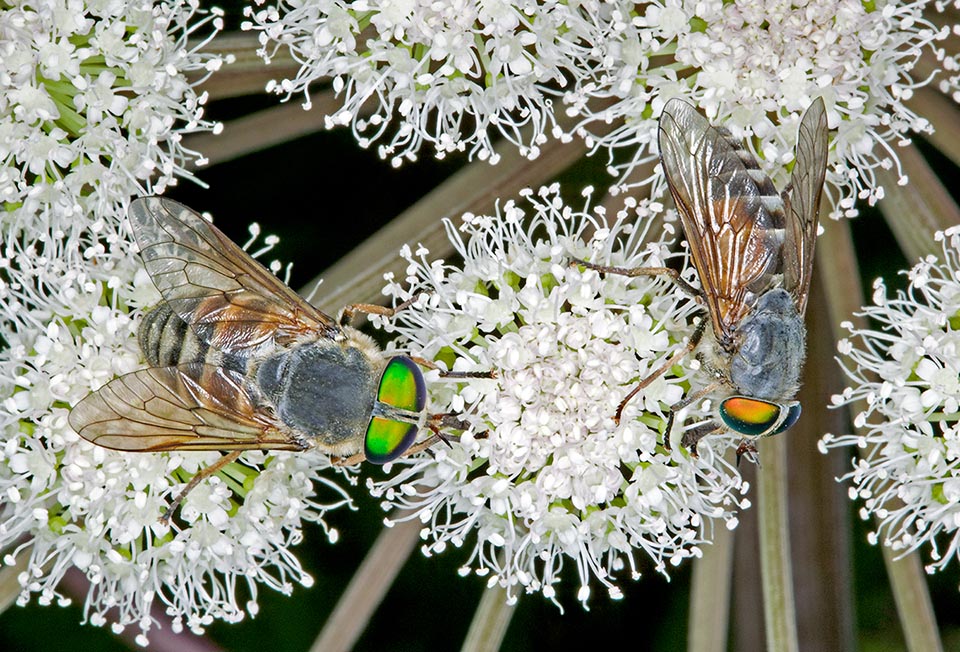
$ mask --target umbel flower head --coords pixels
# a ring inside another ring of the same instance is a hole
[[[526,157],[534,158],[555,120],[550,99],[591,53],[592,29],[567,3],[500,0],[493,2],[420,2],[409,0],[371,0],[357,3],[332,0],[306,3],[286,2],[260,9],[265,0],[256,0],[257,9],[246,7],[243,29],[258,30],[264,59],[269,62],[283,45],[302,66],[295,78],[271,83],[267,88],[287,97],[300,92],[306,96],[305,109],[310,107],[308,86],[319,79],[332,78],[334,91],[343,98],[341,107],[327,119],[327,126],[350,125],[361,146],[384,140],[379,153],[397,165],[415,157],[424,143],[433,147],[439,156],[460,150],[496,162],[492,139],[498,134],[517,146]]]
[[[673,0],[644,3],[588,3],[581,10],[592,14],[603,35],[597,46],[604,51],[592,73],[574,82],[563,101],[582,117],[577,130],[598,148],[608,148],[612,162],[617,151],[634,151],[626,163],[611,163],[611,172],[619,176],[625,189],[651,180],[629,176],[637,165],[655,160],[656,122],[665,103],[674,96],[683,96],[702,108],[711,122],[725,126],[755,154],[765,172],[781,187],[794,149],[798,120],[804,109],[818,96],[824,98],[832,130],[833,166],[828,175],[827,193],[833,197],[834,216],[855,215],[857,198],[873,203],[884,194],[875,177],[878,168],[900,168],[893,144],[901,144],[913,133],[929,133],[932,126],[906,106],[915,89],[931,83],[937,71],[950,76],[940,79],[940,90],[949,95],[958,91],[957,57],[944,52],[942,45],[952,32],[948,16],[937,17],[947,3],[919,2],[863,2],[856,0],[769,1],[765,0],[706,1]],[[615,127],[610,133],[595,133],[594,125]],[[923,71],[915,70],[924,58]]]
[[[397,460],[390,478],[369,485],[385,506],[422,521],[425,554],[441,553],[449,544],[471,550],[461,572],[489,576],[489,584],[500,583],[514,600],[518,589],[554,598],[563,566],[573,564],[579,574],[578,598],[586,603],[592,579],[599,580],[614,598],[622,595],[617,576],[622,571],[636,578],[647,565],[666,575],[669,565],[698,555],[716,522],[734,528],[747,485],[722,456],[733,441],[723,437],[706,438],[696,459],[678,445],[679,422],[671,451],[662,444],[669,406],[681,398],[691,382],[691,368],[677,368],[655,381],[629,404],[619,425],[612,418],[621,399],[689,335],[696,304],[667,281],[653,277],[629,278],[571,267],[571,256],[618,266],[663,266],[672,256],[666,234],[643,241],[651,233],[673,234],[674,224],[660,225],[660,205],[630,201],[609,225],[600,209],[569,209],[555,186],[525,193],[525,207],[510,201],[493,216],[466,215],[460,232],[448,226],[448,237],[463,260],[462,268],[429,259],[426,249],[402,252],[409,264],[405,285],[390,282],[386,290],[398,303],[423,292],[418,305],[399,312],[385,327],[398,332],[397,346],[463,371],[494,370],[496,378],[464,381],[459,387],[441,379],[431,385],[432,410],[460,413],[474,426],[450,447],[435,445],[429,455]]]
[[[927,257],[908,271],[909,287],[890,297],[882,280],[875,281],[873,303],[861,313],[874,325],[865,329],[846,324],[851,336],[839,343],[840,361],[851,385],[833,399],[836,405],[851,404],[858,412],[853,423],[858,433],[840,436],[826,435],[821,442],[821,449],[852,447],[858,453],[852,471],[841,479],[852,482],[851,498],[862,500],[861,517],[875,517],[879,524],[870,539],[904,553],[928,546],[931,560],[928,572],[940,569],[953,559],[960,561],[960,226],[936,235],[943,245],[943,258]]]
[[[23,563],[20,602],[69,602],[57,588],[68,569],[78,569],[91,583],[83,607],[86,621],[139,629],[141,644],[154,623],[150,606],[164,607],[176,627],[200,631],[215,619],[236,620],[255,610],[259,584],[286,591],[310,580],[288,548],[301,539],[302,520],[320,520],[327,508],[348,502],[341,489],[329,484],[329,494],[317,499],[312,483],[324,463],[310,457],[251,455],[188,495],[179,520],[169,527],[158,522],[179,487],[218,454],[123,454],[96,447],[80,439],[66,423],[69,407],[113,377],[144,365],[135,339],[139,312],[160,298],[140,264],[123,220],[130,197],[170,186],[198,156],[181,147],[182,134],[217,128],[202,118],[203,98],[184,77],[188,71],[200,79],[220,66],[222,58],[199,53],[202,41],[186,43],[188,35],[221,29],[218,13],[204,14],[189,2],[78,3],[50,0],[0,10],[0,149],[5,163],[0,173],[0,383],[0,547],[5,565]]]
[[[894,146],[906,143],[912,133],[930,133],[931,125],[907,106],[915,90],[936,81],[942,93],[955,97],[960,90],[960,61],[941,46],[957,28],[942,2],[863,2],[859,0],[811,0],[806,2],[658,0],[644,3],[610,0],[569,3],[528,0],[433,2],[398,0],[283,2],[263,8],[265,0],[256,0],[243,28],[259,31],[262,56],[268,61],[284,46],[302,66],[295,78],[272,83],[270,88],[283,96],[307,92],[310,83],[329,79],[342,104],[327,120],[328,127],[349,124],[361,145],[382,141],[380,154],[397,164],[415,157],[425,143],[441,155],[458,150],[495,161],[493,138],[500,135],[532,159],[548,136],[584,138],[593,151],[605,151],[622,190],[653,182],[653,197],[663,191],[662,175],[636,174],[639,165],[655,161],[656,124],[664,104],[674,96],[684,97],[702,108],[712,123],[728,127],[758,158],[764,171],[782,188],[792,158],[800,116],[813,99],[823,96],[835,134],[827,190],[835,216],[855,215],[858,198],[872,203],[883,197],[876,170],[897,168],[900,184],[906,183]],[[560,126],[559,110],[575,121],[569,128]]]

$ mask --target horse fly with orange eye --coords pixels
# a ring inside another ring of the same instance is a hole
[[[705,320],[699,323],[685,346],[637,384],[618,406],[615,418],[618,422],[628,401],[699,346],[698,357],[713,380],[671,407],[664,439],[668,448],[675,412],[707,396],[718,396],[717,418],[684,431],[681,443],[695,455],[700,438],[729,430],[744,437],[736,453],[756,461],[755,440],[787,431],[799,418],[801,407],[795,399],[804,360],[806,332],[803,320],[811,279],[820,201],[828,157],[828,130],[824,102],[819,98],[810,105],[800,122],[795,160],[788,187],[780,194],[749,152],[724,129],[712,126],[692,105],[678,98],[667,102],[660,117],[658,131],[661,164],[680,217],[701,288],[689,285],[671,268],[616,268],[574,259],[573,263],[603,272],[634,276],[666,275],[706,307],[712,328],[707,332]]]

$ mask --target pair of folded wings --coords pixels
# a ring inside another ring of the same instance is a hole
[[[144,265],[166,302],[209,346],[242,359],[268,353],[304,338],[334,337],[341,331],[336,321],[311,306],[202,217],[180,203],[161,197],[147,197],[134,200],[128,212]],[[76,432],[93,443],[110,448],[133,451],[271,449],[302,450],[306,443],[260,404],[243,373],[197,361],[176,366],[147,368],[121,376],[81,400],[70,413],[69,422]]]
[[[759,170],[748,170],[728,132],[713,127],[687,101],[671,99],[663,109],[658,128],[661,161],[668,184],[679,212],[708,306],[714,332],[719,341],[727,341],[750,311],[757,297],[772,287],[782,287],[792,295],[798,314],[803,315],[809,290],[821,192],[825,178],[828,150],[828,132],[824,102],[819,98],[808,107],[799,127],[796,158],[789,186],[783,193],[784,214],[766,209],[760,186],[751,173],[769,181]]]

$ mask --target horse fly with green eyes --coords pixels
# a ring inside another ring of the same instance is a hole
[[[425,360],[403,356],[386,357],[369,336],[346,324],[356,311],[391,315],[397,310],[363,304],[345,307],[338,321],[311,306],[200,215],[176,202],[159,196],[136,199],[128,211],[142,260],[164,301],[146,314],[138,330],[138,341],[150,367],[118,377],[82,399],[70,412],[69,423],[78,434],[94,444],[121,451],[230,451],[194,476],[163,515],[166,521],[193,486],[238,458],[243,450],[322,450],[347,465],[366,460],[380,465],[423,449],[441,439],[440,427],[466,428],[466,424],[450,414],[428,414],[426,385],[418,364],[434,367]],[[435,435],[414,446],[418,431],[427,426]]]

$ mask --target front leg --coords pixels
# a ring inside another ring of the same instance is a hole
[[[579,265],[599,272],[615,274],[632,278],[643,276],[666,276],[683,291],[696,299],[698,303],[703,304],[704,300],[702,291],[692,286],[682,278],[679,272],[673,268],[663,267],[644,267],[628,268],[595,264],[578,258],[570,258],[570,266]]]
[[[621,401],[614,416],[615,423],[619,424],[625,407],[634,396],[680,361],[697,347],[703,335],[706,322],[701,320],[687,344],[673,355],[659,367],[642,379]],[[682,408],[718,387],[716,383],[712,383],[707,388],[682,400],[671,407],[671,414],[675,411]]]
[[[412,360],[419,365],[430,370],[434,370],[439,372],[440,377],[456,379],[478,378],[493,379],[498,377],[494,370],[482,371],[458,371],[444,370],[431,360],[417,356],[407,356]]]
[[[159,520],[162,525],[169,525],[174,513],[189,493],[203,480],[214,475],[221,469],[237,460],[244,450],[235,450],[224,454],[214,463],[200,469],[176,496]]]
[[[739,445],[736,452],[737,462],[737,466],[739,466],[741,459],[744,458],[753,463],[758,467],[760,467],[759,455],[754,440],[747,439],[743,439]]]
[[[699,441],[704,437],[722,432],[723,428],[720,424],[712,421],[691,428],[685,431],[681,439],[681,445],[687,449],[694,458],[699,457],[698,448]]]
[[[471,425],[454,413],[437,413],[429,416],[424,426],[431,430],[433,434],[425,439],[411,446],[401,457],[407,457],[425,451],[431,454],[430,448],[438,442],[442,442],[451,447],[450,440],[459,438],[459,434],[452,436],[443,432],[440,428],[451,428],[462,431],[469,429]],[[337,466],[353,466],[367,460],[363,452],[360,452],[345,458],[341,457],[331,457],[332,463]],[[476,439],[488,437],[487,430],[475,435]]]
[[[397,313],[407,308],[417,302],[421,296],[426,296],[427,292],[421,292],[392,308],[376,304],[362,303],[352,304],[345,306],[342,310],[338,321],[341,327],[349,324],[357,313],[381,315],[387,317],[392,317]]]

